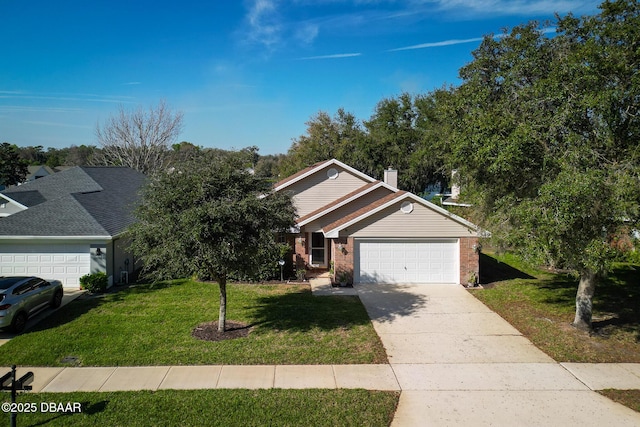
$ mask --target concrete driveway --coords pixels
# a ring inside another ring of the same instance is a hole
[[[409,285],[363,284],[355,287],[388,354],[390,363],[402,390],[399,406],[393,422],[393,426],[548,426],[552,425],[573,426],[640,426],[640,414],[613,402],[592,391],[567,370],[538,349],[507,322],[476,299],[460,285]]]
[[[57,310],[49,307],[46,307],[28,319],[25,329],[27,331]],[[86,292],[85,290],[65,289],[64,290],[62,302],[60,307],[63,307]],[[0,330],[0,345],[4,344],[17,335],[13,332]]]

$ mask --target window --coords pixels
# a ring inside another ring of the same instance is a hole
[[[311,264],[316,265],[322,266],[326,265],[325,256],[325,239],[323,233],[312,233],[311,238]]]

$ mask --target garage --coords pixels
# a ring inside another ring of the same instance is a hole
[[[90,272],[90,256],[88,244],[59,243],[55,244],[42,244],[24,243],[22,244],[0,245],[0,275],[7,276],[34,275],[47,279],[56,279],[61,281],[65,287],[78,288],[80,277]]]
[[[459,239],[355,239],[354,279],[355,283],[396,283],[455,284],[459,283]]]

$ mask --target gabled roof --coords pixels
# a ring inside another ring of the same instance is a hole
[[[138,193],[145,180],[144,175],[128,167],[74,167],[74,168],[35,180],[2,192],[3,196],[17,201],[29,208],[4,218],[0,222],[0,237],[33,237],[114,236],[120,233],[134,221],[133,210],[139,198]]]
[[[297,173],[286,178],[278,182],[274,185],[274,190],[279,191],[295,183],[300,181],[309,176],[331,166],[338,166],[361,178],[366,181],[373,182],[377,180],[335,159],[330,159],[330,160],[319,162],[302,170]]]
[[[338,238],[340,231],[353,225],[402,200],[411,199],[411,201],[418,203],[447,217],[474,231],[480,231],[476,225],[434,204],[411,193],[404,191],[399,191],[395,193],[390,194],[351,214],[346,216],[323,228],[324,235],[328,238]]]
[[[297,220],[297,225],[302,226],[323,216],[357,199],[378,188],[383,187],[388,189],[393,192],[397,192],[398,190],[388,185],[381,181],[376,180],[363,186],[352,192],[336,200],[331,203],[320,208],[302,217]]]
[[[51,175],[55,173],[53,169],[48,166],[44,165],[31,165],[27,167],[28,173],[26,178],[28,182],[37,178],[38,179],[45,176]]]

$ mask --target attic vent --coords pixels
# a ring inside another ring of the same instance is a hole
[[[400,209],[403,213],[408,214],[412,212],[413,210],[413,204],[410,202],[403,202]]]
[[[334,168],[330,168],[327,172],[327,177],[330,179],[335,179],[337,178],[339,174],[338,170]]]

